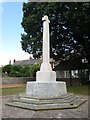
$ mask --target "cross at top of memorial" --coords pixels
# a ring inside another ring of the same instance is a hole
[[[42,19],[42,21],[47,21],[49,24],[50,22],[47,15],[45,15]]]

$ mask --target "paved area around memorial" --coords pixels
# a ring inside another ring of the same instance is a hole
[[[2,118],[88,118],[88,113],[89,115],[88,110],[89,106],[88,101],[88,97],[86,96],[83,97],[87,99],[87,100],[86,102],[77,108],[75,109],[70,109],[56,110],[52,110],[36,111],[23,109],[15,107],[7,106],[4,104],[7,103],[12,97],[16,97],[14,96],[3,96],[2,99]]]

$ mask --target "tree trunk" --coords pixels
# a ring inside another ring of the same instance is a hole
[[[72,79],[71,70],[69,71],[70,75],[70,86],[72,86]]]

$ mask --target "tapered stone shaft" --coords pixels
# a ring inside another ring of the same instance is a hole
[[[50,60],[50,45],[49,32],[49,24],[50,22],[47,15],[46,15],[42,18],[43,24],[43,62],[41,66],[41,71],[51,71],[52,70],[51,67],[50,62],[49,64]]]
[[[45,16],[42,18],[43,22],[43,63],[49,63],[49,58],[50,60],[49,54],[50,56],[49,47],[49,43],[50,45],[49,40],[50,42],[49,37],[49,25],[50,21],[48,20],[48,16]]]
[[[50,46],[49,31],[49,24],[50,22],[47,15],[46,15],[42,18],[43,22],[43,60],[41,66],[40,71],[37,71],[36,76],[36,81],[39,82],[49,82],[47,83],[51,82],[55,82],[56,80],[56,73],[57,72],[53,71],[52,70],[50,62]]]

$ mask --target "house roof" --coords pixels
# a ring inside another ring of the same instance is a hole
[[[14,62],[13,65],[24,65],[37,64],[41,64],[42,62],[42,58],[38,59],[31,59],[23,60],[19,60]],[[55,62],[55,60],[51,59],[50,58],[50,62]]]
[[[54,70],[59,70],[57,71],[62,70],[74,70],[85,69],[89,69],[89,64],[87,63],[82,63],[82,61],[80,60],[68,60],[64,61],[61,61],[60,64],[55,67]]]
[[[12,64],[15,65],[26,65],[37,64],[35,63],[40,64],[41,62],[41,60],[39,59],[26,59],[28,60],[24,60],[14,61],[16,62]]]

